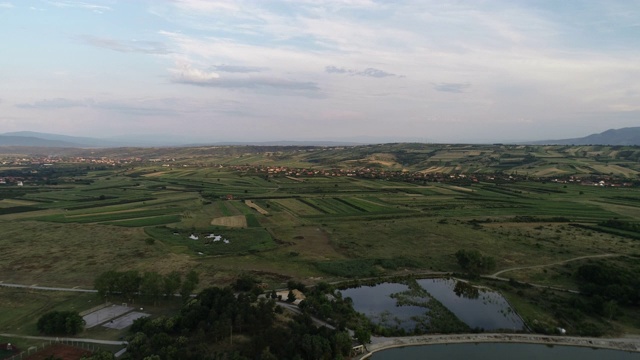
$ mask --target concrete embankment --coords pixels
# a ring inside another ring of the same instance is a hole
[[[487,343],[530,343],[550,345],[558,345],[577,346],[640,352],[640,337],[617,338],[613,339],[559,336],[552,336],[532,334],[494,334],[483,333],[479,334],[432,335],[428,335],[405,337],[383,338],[377,337],[373,339],[372,344],[367,345],[367,352],[356,359],[367,359],[375,352],[391,348],[399,347],[438,344],[471,343],[478,343],[482,342]]]

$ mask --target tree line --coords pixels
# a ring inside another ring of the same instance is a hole
[[[252,359],[272,360],[277,359],[287,360],[322,359],[343,359],[349,356],[352,344],[351,338],[347,332],[315,326],[310,316],[305,314],[296,315],[289,319],[282,318],[283,309],[275,304],[274,300],[256,296],[254,292],[242,292],[235,295],[232,287],[208,288],[202,291],[194,298],[184,303],[180,312],[172,317],[144,318],[136,320],[132,326],[127,350],[122,359],[233,359],[237,360]]]
[[[199,277],[198,273],[192,270],[183,279],[181,273],[174,271],[164,275],[152,271],[148,271],[143,273],[133,270],[120,272],[111,270],[101,274],[94,280],[94,287],[100,297],[106,299],[116,296],[122,297],[133,303],[139,297],[155,303],[162,297],[169,298],[178,294],[184,299],[189,298],[196,288],[199,282]]]

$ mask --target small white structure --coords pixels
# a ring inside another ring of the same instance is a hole
[[[222,240],[222,236],[220,235],[210,234],[205,237],[208,239],[213,239],[214,242],[220,241]]]
[[[198,240],[199,238],[199,237],[193,234],[192,234],[188,237],[193,240]]]
[[[231,242],[229,240],[225,239],[222,241],[226,244],[229,244]]]

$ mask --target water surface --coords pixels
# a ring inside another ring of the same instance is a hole
[[[375,323],[388,328],[398,328],[411,331],[415,328],[418,321],[428,321],[429,317],[428,301],[433,298],[442,304],[457,317],[472,329],[495,330],[509,330],[514,331],[524,329],[524,325],[520,318],[512,309],[507,302],[499,293],[486,289],[478,288],[457,280],[440,278],[417,280],[417,284],[412,291],[407,285],[399,283],[383,283],[372,286],[364,286],[342,290],[342,296],[352,298],[354,310],[364,314]],[[399,303],[398,299],[411,300]]]
[[[394,360],[398,359],[409,360],[421,360],[425,359],[436,360],[514,360],[568,360],[572,359],[587,360],[640,360],[640,353],[611,350],[569,346],[551,346],[535,344],[495,343],[479,343],[477,344],[464,344],[430,345],[417,346],[389,349],[374,353],[369,359],[374,360]]]

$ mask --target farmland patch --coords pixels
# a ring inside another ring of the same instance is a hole
[[[228,216],[215,218],[211,220],[211,225],[239,228],[247,228],[247,220],[245,215],[236,215],[234,216]]]

